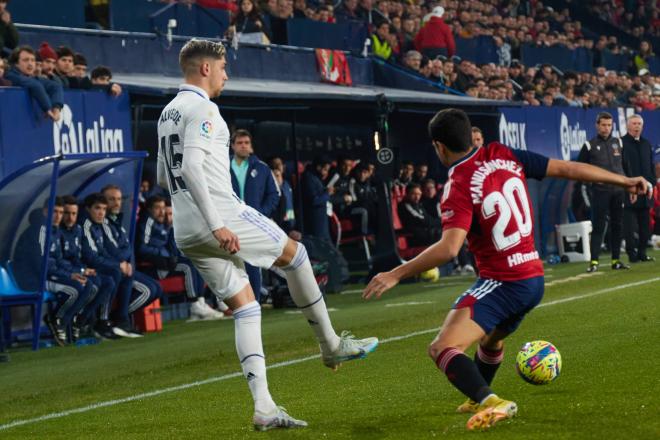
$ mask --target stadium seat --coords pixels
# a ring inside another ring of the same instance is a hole
[[[398,252],[400,257],[407,260],[412,258],[426,249],[426,246],[422,246],[410,247],[407,238],[411,235],[405,232],[398,214],[398,206],[397,195],[393,193],[391,198],[392,218],[393,228],[395,232]]]
[[[39,346],[39,342],[41,327],[41,319],[42,305],[45,300],[49,300],[53,296],[48,292],[33,292],[21,290],[17,285],[11,270],[11,263],[7,263],[9,270],[4,267],[0,266],[0,307],[2,310],[3,321],[2,326],[3,336],[2,341],[11,341],[11,308],[19,306],[30,306],[32,314],[32,346],[33,350],[37,350]]]
[[[335,237],[335,246],[338,250],[341,244],[346,244],[360,242],[364,250],[366,261],[369,266],[371,263],[371,252],[369,246],[369,240],[373,240],[373,236],[355,233],[354,230],[353,225],[350,219],[339,219],[337,215],[333,212],[330,218],[330,223],[331,235]]]

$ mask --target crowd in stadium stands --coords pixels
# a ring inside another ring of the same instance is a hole
[[[640,38],[646,35],[660,37],[660,17],[657,3],[653,0],[588,0],[587,2],[590,12],[600,19],[615,25],[636,37]]]

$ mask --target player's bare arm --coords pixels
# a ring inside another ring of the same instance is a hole
[[[642,177],[629,177],[611,172],[599,167],[584,163],[551,159],[548,162],[547,177],[557,177],[586,182],[594,182],[612,184],[622,187],[634,196],[646,194],[650,198],[653,193],[653,188],[652,184]]]
[[[370,282],[363,292],[363,298],[369,299],[373,296],[379,298],[388,290],[395,286],[403,279],[413,276],[429,269],[443,265],[455,258],[464,242],[468,231],[458,228],[450,228],[443,232],[441,240],[429,247],[424,251],[413,259],[399,266],[388,272],[383,272],[376,275]]]

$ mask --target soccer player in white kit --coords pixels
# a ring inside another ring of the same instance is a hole
[[[348,331],[338,336],[332,326],[323,297],[318,287],[304,245],[291,239],[273,222],[242,202],[232,190],[229,153],[230,132],[217,107],[209,98],[219,96],[227,80],[225,50],[222,43],[192,39],[180,50],[179,61],[185,80],[177,95],[164,109],[158,123],[159,148],[158,159],[158,184],[169,189],[172,199],[175,240],[179,248],[195,265],[213,292],[234,311],[236,349],[254,401],[254,425],[257,430],[308,426],[306,422],[294,419],[274,403],[268,389],[261,335],[261,309],[254,296],[244,266],[244,261],[263,268],[278,267],[284,271],[292,298],[310,324],[318,340],[324,365],[335,370],[341,362],[364,357],[378,346],[378,338],[355,339]]]

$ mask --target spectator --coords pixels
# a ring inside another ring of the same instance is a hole
[[[412,234],[409,241],[412,246],[428,246],[436,242],[441,238],[442,232],[440,219],[432,218],[421,203],[422,192],[420,184],[416,183],[410,183],[406,189],[406,195],[404,201],[398,205],[398,213],[401,220],[404,231],[408,232]]]
[[[475,126],[473,126],[471,131],[472,135],[472,146],[475,148],[480,148],[484,145],[484,141],[483,134],[481,129]]]
[[[420,163],[415,166],[414,176],[413,174],[412,180],[413,182],[421,184],[426,178],[427,180],[428,170],[428,165],[424,163]]]
[[[358,0],[344,0],[338,8],[336,9],[334,14],[338,21],[355,20],[359,20],[360,18],[358,15]]]
[[[233,156],[231,163],[231,176],[234,192],[249,206],[254,208],[265,217],[270,218],[274,214],[279,202],[279,193],[278,188],[270,169],[265,163],[259,160],[257,156],[253,154],[252,137],[248,130],[239,129],[234,133],[231,144]],[[245,268],[257,301],[259,301],[261,294],[261,269],[245,262]]]
[[[350,214],[350,208],[354,200],[350,192],[351,175],[353,168],[353,161],[349,158],[341,158],[336,172],[330,179],[327,186],[333,188],[333,194],[330,199],[335,213],[340,217],[348,217]]]
[[[331,242],[328,217],[329,213],[328,206],[330,195],[334,194],[334,187],[326,187],[323,183],[328,177],[330,166],[330,160],[321,156],[317,156],[312,163],[308,165],[302,177],[302,182],[301,186],[303,202],[305,209],[303,213],[304,223],[304,231],[306,235],[311,235]]]
[[[74,70],[74,52],[69,48],[65,46],[60,46],[56,51],[58,58],[56,62],[55,71],[56,76],[58,76],[61,81],[62,85],[64,89],[70,88],[69,77],[73,76]]]
[[[74,55],[74,62],[73,60],[74,68],[70,77],[68,77],[70,89],[79,89],[88,90],[92,88],[92,83],[87,75],[87,61],[82,54],[78,53]]]
[[[109,318],[110,309],[116,290],[116,285],[111,277],[97,273],[95,269],[87,267],[82,260],[82,244],[84,239],[82,227],[77,223],[79,206],[75,197],[71,196],[63,196],[63,217],[61,227],[62,259],[64,264],[71,273],[78,273],[85,277],[92,286],[93,292],[89,301],[78,315],[74,316],[71,327],[72,339],[75,341],[82,337],[90,335],[92,328],[98,337],[108,339],[116,339],[120,337],[113,333]]]
[[[372,9],[372,22],[377,29],[381,24],[386,23],[392,25],[391,20],[389,16],[389,10],[390,0],[377,0],[376,4],[376,8]]]
[[[365,22],[369,25],[372,25],[373,21],[372,16],[372,10],[373,0],[359,0],[359,6],[357,7],[356,14],[359,18],[361,20]]]
[[[422,59],[423,58],[421,53],[415,50],[409,50],[405,55],[403,62],[404,62],[404,66],[413,71],[419,73],[421,65]]]
[[[41,60],[41,76],[59,83],[62,84],[61,80],[55,75],[55,71],[56,63],[58,58],[56,53],[54,49],[46,42],[42,42],[38,50],[38,55]]]
[[[277,0],[277,9],[269,11],[270,25],[270,29],[272,34],[271,43],[278,44],[284,45],[288,44],[287,22],[291,18],[293,18],[293,0]]]
[[[427,178],[421,184],[422,194],[421,203],[424,208],[431,218],[432,217],[441,220],[440,205],[440,196],[437,190],[436,184],[433,179]]]
[[[389,42],[390,38],[390,25],[387,21],[383,21],[376,27],[376,31],[371,35],[372,45],[372,50],[374,55],[388,62],[392,57],[393,49]]]
[[[0,53],[6,48],[12,50],[17,47],[19,40],[19,34],[11,19],[11,15],[7,8],[8,0],[0,0]]]
[[[398,177],[394,180],[393,185],[394,192],[402,198],[405,193],[406,188],[412,181],[413,176],[414,172],[414,164],[409,161],[405,161],[401,163]]]
[[[373,229],[373,224],[375,220],[376,210],[375,200],[377,199],[376,190],[370,183],[370,171],[367,165],[361,162],[353,169],[353,176],[350,180],[349,185],[349,193],[352,199],[349,213],[353,224],[357,225],[360,234],[367,235],[370,229]]]
[[[273,162],[271,162],[272,173],[279,188],[280,199],[274,215],[274,221],[288,234],[295,229],[295,214],[293,192],[290,184],[284,177],[284,173],[283,162],[281,167],[273,166]],[[281,162],[281,158],[275,158],[278,160]]]
[[[26,88],[39,105],[41,109],[48,117],[54,121],[59,121],[61,110],[63,106],[63,91],[61,85],[45,78],[37,78],[34,76],[36,60],[34,50],[28,46],[18,46],[12,53],[9,60],[13,67],[5,74],[6,79],[12,82],[14,86]]]
[[[532,84],[528,83],[523,86],[523,102],[525,105],[536,106],[540,106],[540,102],[536,98],[536,89]]]
[[[627,118],[627,134],[621,138],[623,146],[623,168],[627,176],[643,176],[648,180],[650,187],[655,185],[655,168],[653,160],[654,149],[651,143],[641,136],[644,122],[641,116],[635,114]],[[629,197],[625,197],[624,220],[626,250],[630,263],[654,261],[653,257],[647,255],[646,248],[650,236],[649,209],[653,207],[653,201],[644,196],[639,196],[634,202]],[[635,237],[635,231],[637,235],[637,241]]]
[[[7,69],[7,65],[5,59],[1,58],[0,59],[0,87],[8,87],[12,86],[12,85],[11,81],[7,80],[4,76]]]
[[[231,24],[227,30],[227,34],[229,38],[237,37],[240,42],[255,43],[263,43],[268,44],[272,38],[272,34],[270,29],[264,20],[257,6],[253,0],[240,0],[240,11],[233,17]],[[263,39],[264,35],[268,40]]]
[[[99,89],[105,91],[113,96],[118,96],[122,93],[122,89],[120,85],[115,83],[111,83],[110,81],[112,78],[112,74],[109,68],[105,66],[97,66],[92,70],[91,75],[91,79],[92,89]]]
[[[641,75],[641,70],[644,69],[648,70],[650,68],[648,63],[649,59],[655,56],[651,43],[647,40],[643,40],[640,44],[639,52],[634,56],[633,62],[637,71],[637,73]]]
[[[206,320],[223,319],[226,315],[213,309],[206,303],[203,295],[204,289],[204,281],[192,262],[182,255],[177,248],[171,228],[166,225],[166,199],[160,196],[150,196],[145,203],[145,209],[141,215],[138,224],[135,245],[135,253],[138,260],[142,263],[149,263],[150,267],[146,268],[150,276],[160,279],[175,275],[182,275],[185,281],[186,298],[190,301],[190,314],[191,320]]]
[[[498,65],[502,66],[509,67],[511,63],[511,47],[509,43],[505,42],[503,38],[499,36],[494,36],[493,40],[497,49],[496,48],[496,52],[498,57]]]
[[[420,30],[414,40],[415,48],[423,54],[432,59],[439,55],[443,55],[451,57],[455,54],[455,44],[454,37],[449,26],[443,21],[444,9],[442,6],[436,6],[433,10],[428,21]]]

